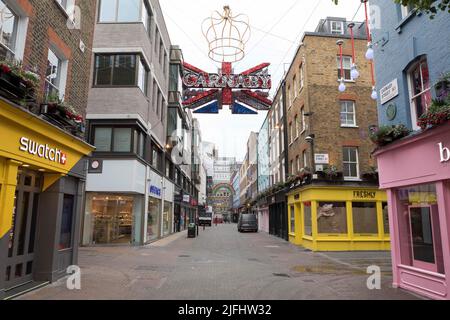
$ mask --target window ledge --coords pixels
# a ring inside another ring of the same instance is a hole
[[[356,81],[354,80],[348,80],[344,79],[344,83],[354,83],[355,85]],[[340,79],[338,79],[337,82],[340,83]]]
[[[363,180],[359,178],[356,178],[344,177],[344,181],[349,181],[358,182],[362,182]]]
[[[359,128],[359,126],[355,125],[341,125],[341,128]]]
[[[401,20],[395,29],[398,33],[400,33],[402,32],[402,28],[413,18],[416,14],[419,15],[416,9],[413,9],[406,17]]]

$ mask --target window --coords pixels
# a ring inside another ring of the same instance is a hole
[[[293,81],[294,97],[297,97],[298,95],[298,86],[296,74],[295,76],[294,74]]]
[[[294,206],[290,206],[290,231],[291,233],[295,233],[295,208]]]
[[[347,234],[347,223],[346,202],[319,202],[317,209],[318,233],[327,234]]]
[[[341,126],[344,127],[354,127],[356,126],[356,122],[355,103],[352,101],[341,101],[341,115],[340,113],[341,121]]]
[[[353,229],[355,234],[364,235],[364,234],[371,235],[377,235],[378,233],[377,205],[375,202],[352,202]]]
[[[290,164],[291,166],[291,174],[294,175],[295,175],[295,169],[294,162],[292,159]]]
[[[411,108],[412,120],[412,124],[415,129],[418,129],[417,123],[419,118],[425,113],[430,105],[432,100],[430,79],[429,72],[426,60],[423,60],[418,63],[414,65],[408,73],[410,93]]]
[[[131,128],[123,127],[99,127],[94,128],[94,145],[96,148],[96,152],[111,152],[128,153],[132,152],[137,154],[143,157],[144,153],[145,137],[143,133],[138,133]]]
[[[292,123],[290,123],[289,126],[289,144],[292,144],[294,140],[294,134],[293,130],[294,130]]]
[[[62,62],[56,54],[50,48],[48,51],[48,57],[46,75],[46,96],[56,96],[60,97],[61,76],[61,72]]]
[[[301,110],[301,122],[302,120],[301,127],[301,134],[306,131],[306,119],[304,107],[302,107]]]
[[[285,145],[284,144],[285,139],[284,134],[284,127],[283,124],[280,128],[280,132],[281,132],[280,136],[281,140],[281,152],[284,152]]]
[[[406,5],[408,6],[401,5],[401,18],[404,19],[412,12],[413,8],[413,6],[411,5]]]
[[[300,131],[299,127],[300,123],[299,122],[297,114],[294,118],[295,126],[295,134],[296,140],[299,136]]]
[[[343,56],[343,62],[344,76],[344,80],[348,81],[352,81],[351,75],[352,57],[348,56]],[[339,55],[337,58],[338,76],[338,80],[342,79],[341,78],[341,61]]]
[[[69,17],[73,19],[74,9],[74,0],[56,0],[56,1],[69,16]]]
[[[15,50],[17,33],[18,25],[18,16],[5,4],[4,0],[0,0],[0,18],[1,16],[0,25],[0,60],[11,60],[15,55]]]
[[[300,172],[301,168],[301,165],[300,158],[298,155],[296,158],[296,164],[297,172]]]
[[[330,22],[331,28],[331,33],[334,34],[344,34],[344,23],[341,21],[332,21]]]
[[[385,235],[389,235],[390,233],[389,218],[388,203],[384,202],[382,203],[383,219],[384,233]]]
[[[304,234],[308,236],[312,236],[312,209],[311,202],[306,202],[303,204],[304,210]]]
[[[288,107],[290,108],[292,105],[292,101],[293,101],[291,88],[289,85],[287,90],[288,96]]]
[[[396,195],[398,203],[397,210],[398,229],[400,233],[399,237],[403,240],[399,242],[401,263],[405,265],[443,274],[445,273],[440,222],[437,199],[438,195],[434,184],[416,185],[396,190]]]
[[[99,22],[105,23],[130,22],[137,22],[141,21],[141,6],[143,6],[142,0],[101,0],[100,5]]]
[[[96,55],[95,60],[95,86],[136,86],[140,88],[144,94],[147,94],[148,72],[144,64],[142,59],[139,55],[121,54],[115,55]]]
[[[308,156],[307,157],[307,152],[305,149],[302,153],[303,159],[303,163],[305,168],[309,167]]]
[[[303,63],[300,67],[299,73],[300,75],[299,82],[300,80],[300,87],[299,91],[300,90],[303,88],[304,84],[304,74]]]
[[[74,199],[74,195],[64,195],[63,206],[61,221],[60,233],[59,246],[59,250],[68,249],[72,247],[72,229],[73,221]]]
[[[358,180],[359,178],[359,168],[358,149],[353,147],[345,147],[343,150],[343,164],[344,178],[348,180]]]

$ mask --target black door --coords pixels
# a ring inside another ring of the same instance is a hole
[[[6,260],[5,280],[7,289],[11,289],[32,281],[36,229],[36,225],[38,209],[39,193],[41,189],[41,175],[31,171],[19,170],[17,181],[17,185],[14,202],[14,208],[12,224],[12,228],[10,232],[8,244],[8,254]]]

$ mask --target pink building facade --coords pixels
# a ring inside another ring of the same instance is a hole
[[[388,192],[393,274],[393,285],[433,299],[450,300],[450,188],[450,123],[446,124],[396,142],[376,152],[380,175],[380,187]]]
[[[269,207],[267,206],[262,206],[264,207],[259,207],[258,212],[258,227],[260,232],[270,233],[269,232]]]

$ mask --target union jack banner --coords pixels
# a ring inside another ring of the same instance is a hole
[[[270,109],[272,102],[269,98],[269,91],[271,88],[271,77],[268,72],[269,63],[264,63],[239,74],[233,74],[232,64],[224,62],[218,73],[208,73],[187,63],[183,63],[184,70],[183,81],[183,106],[192,110],[196,113],[217,114],[226,105],[230,106],[232,114],[257,114],[257,111],[266,111]]]

